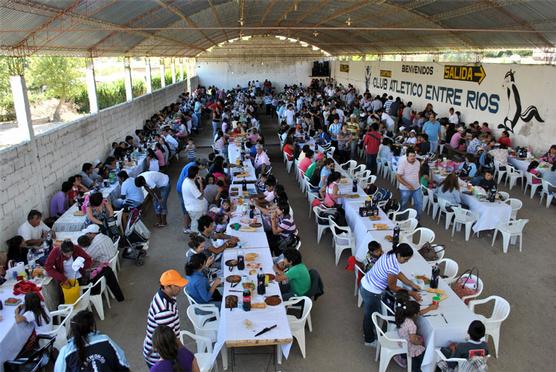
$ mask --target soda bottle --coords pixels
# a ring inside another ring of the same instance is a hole
[[[250,290],[246,289],[243,292],[243,310],[246,311],[250,311],[251,309],[251,294]]]

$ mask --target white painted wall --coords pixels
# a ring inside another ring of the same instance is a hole
[[[125,103],[102,110],[97,114],[89,115],[36,136],[34,142],[27,142],[0,150],[0,251],[5,248],[4,242],[16,233],[18,226],[25,221],[29,210],[36,209],[42,211],[44,216],[48,216],[51,196],[60,189],[62,182],[71,176],[80,172],[83,163],[105,158],[112,142],[123,140],[125,136],[142,127],[146,119],[163,107],[175,101],[185,88],[185,80]]]
[[[482,82],[458,81],[444,79],[444,65],[456,65],[443,63],[390,62],[347,62],[333,61],[332,73],[338,83],[352,84],[362,92],[365,92],[365,70],[369,65],[371,74],[369,89],[372,94],[386,93],[401,97],[404,102],[412,101],[414,109],[421,110],[428,102],[432,103],[436,112],[445,117],[450,107],[462,113],[462,120],[466,123],[476,121],[487,122],[493,130],[508,117],[512,118],[516,108],[513,92],[509,100],[507,94],[505,76],[510,69],[514,71],[515,83],[519,93],[523,112],[531,105],[535,106],[544,122],[542,123],[533,118],[529,123],[519,119],[511,136],[515,145],[530,145],[535,152],[545,152],[551,144],[556,143],[556,124],[553,119],[556,115],[556,105],[552,104],[553,91],[556,84],[556,66],[540,65],[482,64],[487,75]],[[450,88],[462,97],[458,102],[447,98],[431,98],[432,90],[439,90],[443,88]],[[417,66],[430,72],[432,67],[432,74],[425,74],[402,71],[402,65]],[[380,70],[391,70],[391,78],[380,77]],[[349,64],[349,72],[340,72],[340,64]],[[421,88],[422,92],[407,89],[408,83],[413,84],[409,87]],[[477,96],[482,104],[477,106]]]
[[[310,78],[313,61],[300,61],[296,62],[291,60],[278,63],[274,61],[270,62],[265,61],[251,62],[247,61],[241,62],[240,60],[227,62],[199,61],[196,64],[196,71],[201,84],[205,86],[215,85],[222,88],[227,89],[235,88],[238,83],[242,87],[247,86],[248,81],[258,80],[263,83],[266,78],[270,80],[274,86],[281,90],[285,84],[303,83],[305,85],[310,83]]]

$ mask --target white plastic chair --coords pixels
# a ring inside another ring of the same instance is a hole
[[[436,361],[435,365],[441,360],[447,363],[457,363],[457,369],[454,371],[466,370],[470,370],[465,368],[470,365],[468,359],[464,358],[448,358],[443,354],[439,348],[437,348],[436,350],[435,348],[436,356]],[[487,361],[490,356],[491,355],[487,355],[487,357],[486,355]]]
[[[482,293],[484,289],[484,285],[482,280],[474,274],[464,273],[461,277],[462,281],[466,281],[464,280],[468,278],[470,279],[468,280],[474,284],[468,284],[473,286],[474,288],[476,282],[477,289],[476,293],[461,297],[461,300],[465,302],[465,301],[474,299],[480,296]]]
[[[340,164],[340,167],[347,172],[347,173],[351,175],[353,170],[357,165],[357,161],[353,160],[348,160],[348,161],[342,164]]]
[[[546,208],[549,208],[556,192],[556,186],[553,185],[547,181],[543,179],[542,180],[542,186],[540,202],[542,205],[542,202],[545,195],[546,197]]]
[[[403,221],[399,221],[400,232],[409,233],[413,232],[416,229],[419,222],[416,218],[410,218],[408,219]]]
[[[304,301],[303,310],[302,314],[300,319],[299,319],[292,315],[287,316],[290,328],[292,335],[297,341],[304,359],[306,356],[305,333],[305,327],[312,308],[312,302],[310,298],[305,296],[298,297],[293,297],[283,303],[287,307],[296,304],[301,301]]]
[[[522,171],[519,170],[509,165],[508,165],[506,169],[507,169],[506,183],[509,183],[509,188],[510,190],[514,187],[517,182],[517,180],[521,180],[522,183],[523,181],[523,175]]]
[[[358,179],[359,186],[364,189],[368,187],[370,185],[375,183],[377,178],[376,175],[370,175],[367,177]]]
[[[211,363],[213,348],[210,338],[194,334],[188,331],[180,331],[179,338],[180,336],[180,342],[185,345],[186,336],[195,341],[197,349],[197,351],[194,355],[198,365],[201,372],[210,372],[213,368],[213,364]]]
[[[102,277],[96,282],[91,286],[100,285],[100,289],[101,288],[99,293],[94,295],[92,293],[90,296],[90,301],[95,309],[100,319],[104,320],[103,296],[105,297],[108,307],[111,308],[109,297],[108,290],[105,277]]]
[[[212,304],[191,304],[187,309],[187,315],[193,326],[196,334],[209,338],[212,342],[216,342],[218,326],[220,317],[219,308]]]
[[[427,241],[432,244],[435,238],[435,234],[433,230],[421,227],[414,230],[413,232],[401,235],[400,236],[400,241],[411,243],[419,248],[423,246]],[[417,243],[414,242],[414,236],[419,234],[419,239]]]
[[[442,267],[443,265],[443,269],[441,271],[441,275],[445,281],[449,284],[450,284],[456,280],[458,274],[459,268],[459,266],[457,262],[449,258],[444,258],[440,260],[439,259],[438,264]]]
[[[385,332],[382,329],[381,324],[378,323],[380,318],[380,323],[385,322],[394,321],[394,317],[389,316],[385,316],[375,311],[372,315],[372,320],[375,327],[375,331],[378,337],[378,342],[380,346],[376,348],[376,353],[375,360],[378,360],[380,354],[379,372],[385,372],[391,359],[396,355],[408,353],[408,345],[407,340],[401,338],[396,330]],[[412,358],[407,358],[407,371],[411,372],[412,368]]]
[[[421,189],[423,194],[422,211],[427,211],[427,213],[429,213],[431,204],[429,203],[430,201],[430,197],[429,195],[431,191],[426,187],[423,185],[421,185]]]
[[[499,342],[500,336],[500,330],[502,322],[508,318],[511,308],[509,302],[500,296],[490,296],[483,299],[469,301],[468,306],[471,311],[475,312],[475,306],[478,305],[487,303],[494,300],[494,306],[490,317],[486,317],[477,313],[480,320],[484,323],[486,330],[485,334],[492,337],[495,351],[495,355],[498,359]]]
[[[325,207],[321,205],[322,206],[317,206],[313,207],[313,211],[315,215],[315,219],[317,224],[317,243],[320,243],[321,238],[323,233],[328,229],[330,229],[330,226],[328,220],[330,213],[336,209],[330,209]]]
[[[452,236],[454,236],[455,229],[460,227],[458,226],[464,225],[465,229],[465,240],[468,241],[470,237],[472,225],[478,220],[478,215],[472,211],[459,207],[453,207],[454,213],[454,219],[452,229]]]
[[[450,226],[455,213],[453,210],[454,206],[450,205],[447,201],[441,198],[438,198],[438,203],[439,207],[438,214],[438,218],[437,223],[439,223],[443,213],[445,214],[445,229],[448,230]],[[447,209],[450,207],[451,211]]]
[[[513,220],[517,219],[517,212],[521,209],[523,205],[522,201],[516,198],[508,198],[503,202],[511,206],[512,209],[511,218]]]
[[[55,311],[49,312],[49,316],[51,320],[58,318],[58,324],[53,326],[52,330],[43,334],[49,336],[55,336],[56,338],[54,345],[59,351],[67,342],[67,337],[69,333],[69,328],[70,314],[72,313],[73,307],[69,306],[64,309]]]
[[[499,224],[495,229],[491,246],[493,246],[497,236],[497,233],[500,232],[503,238],[503,252],[507,253],[510,242],[514,243],[515,239],[519,239],[519,251],[522,251],[522,239],[523,230],[525,226],[529,221],[528,219],[521,219],[517,220],[512,220],[507,223]]]
[[[506,176],[507,170],[509,165],[506,166],[506,170],[502,170],[499,168],[503,167],[498,160],[494,160],[494,164],[495,170],[494,175],[496,179],[497,184],[500,184],[501,181],[504,176],[505,174]]]
[[[58,305],[58,310],[63,311],[67,309],[67,308],[71,308],[71,313],[67,316],[71,319],[78,312],[84,310],[91,310],[91,304],[90,300],[91,294],[91,285],[81,287],[82,293],[78,299],[76,300],[74,304],[62,304]]]
[[[354,168],[353,169],[349,174],[351,178],[356,178],[363,177],[366,175],[371,175],[370,169],[367,174],[366,172],[367,172],[365,164],[360,164]]]
[[[355,265],[354,274],[355,278],[354,289],[354,296],[358,296],[357,305],[359,307],[361,307],[363,300],[359,290],[360,284],[358,279],[359,274],[360,274],[365,277],[365,272],[357,265]]]
[[[432,247],[436,253],[437,255],[437,259],[432,261],[427,261],[431,266],[437,264],[443,259],[444,259],[445,254],[445,250],[443,246],[439,245],[433,245]]]
[[[538,187],[543,185],[542,184],[542,178],[538,177],[533,174],[529,172],[525,172],[526,184],[525,182],[524,189],[524,195],[527,191],[528,186],[531,190],[530,194],[530,198],[532,199],[536,192]],[[534,180],[539,182],[538,183],[534,183],[533,184]]]
[[[503,201],[504,201],[510,198],[510,194],[507,192],[501,191],[497,191],[498,195],[500,196]]]
[[[185,288],[184,286],[183,291],[189,303],[189,305],[195,305],[198,303],[187,293],[186,286]]]
[[[335,264],[338,265],[339,260],[344,250],[349,249],[351,250],[351,255],[355,255],[355,240],[351,230],[348,226],[340,226],[336,224],[331,216],[329,218],[330,229],[333,235],[333,241],[335,249]],[[343,231],[338,235],[337,230]]]
[[[317,199],[322,201],[320,197],[317,192],[313,192],[309,191],[307,192],[307,196],[309,204],[309,217],[311,216],[313,209],[313,205],[312,205],[314,200]]]
[[[415,209],[411,208],[407,208],[405,209],[400,211],[400,210],[388,213],[388,217],[393,221],[404,221],[408,219],[415,219],[417,216],[417,212]]]

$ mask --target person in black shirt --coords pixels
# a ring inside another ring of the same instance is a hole
[[[486,170],[483,176],[476,185],[481,187],[487,191],[493,189],[491,188],[496,188],[496,184],[492,171],[488,170]]]

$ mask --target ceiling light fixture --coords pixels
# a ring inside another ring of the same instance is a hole
[[[298,6],[296,2],[294,5],[294,11],[297,11],[298,10]]]
[[[240,18],[238,22],[239,22],[240,26],[244,27],[242,26],[244,26],[244,22],[243,18]]]
[[[318,37],[319,33],[315,30],[313,33],[313,35],[315,38]]]
[[[347,26],[350,27],[351,25],[351,19],[349,16],[348,19],[346,21]]]

